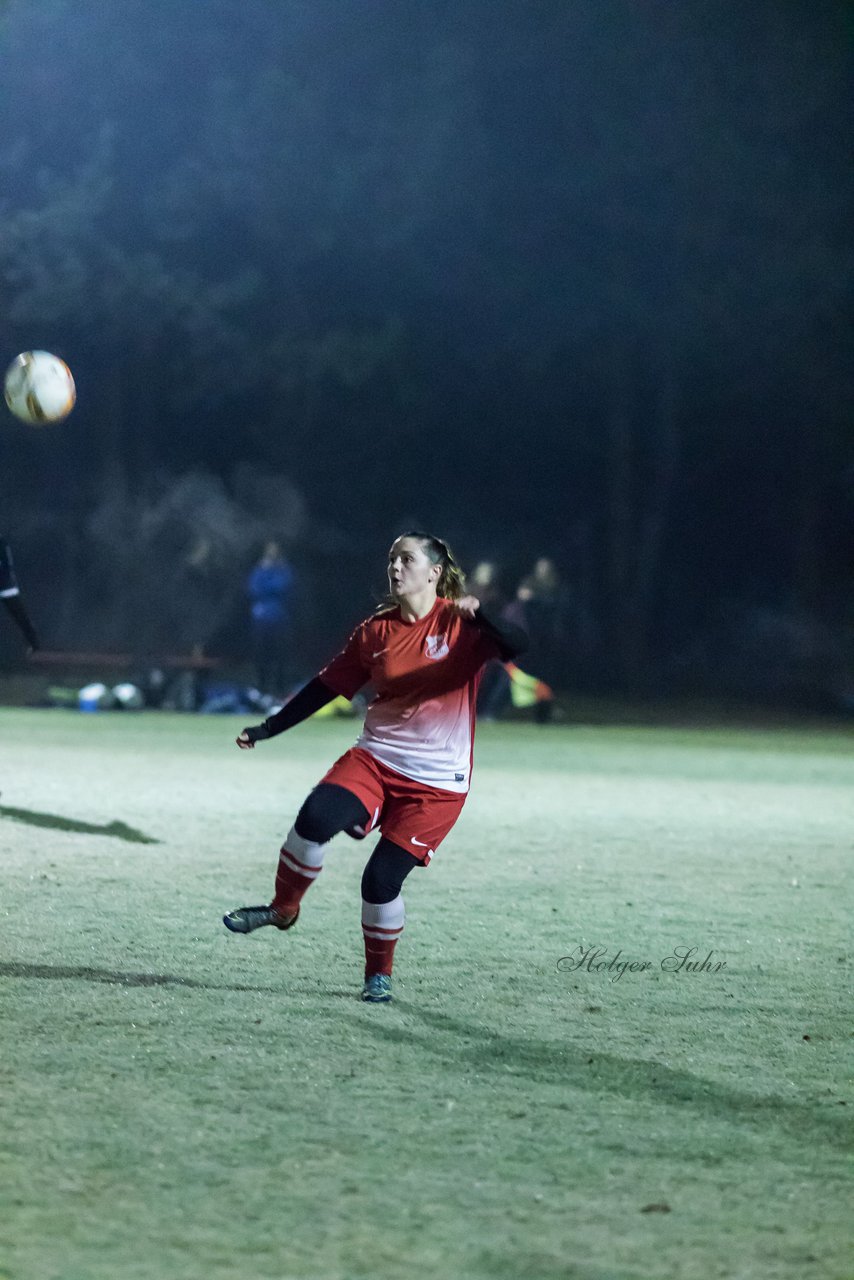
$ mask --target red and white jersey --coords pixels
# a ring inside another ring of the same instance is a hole
[[[368,709],[362,732],[356,744],[398,773],[430,786],[458,793],[468,792],[471,772],[477,689],[484,663],[499,656],[497,644],[475,624],[455,611],[450,602],[440,597],[428,615],[414,622],[405,621],[396,607],[367,619],[356,628],[343,650],[318,674],[323,683],[349,700],[368,681],[377,692]]]

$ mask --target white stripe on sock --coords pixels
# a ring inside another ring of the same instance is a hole
[[[362,900],[362,927],[366,936],[384,939],[400,935],[404,926],[405,918],[404,901],[401,894],[390,902],[381,904],[373,904]],[[379,929],[383,932],[373,932]]]
[[[297,833],[293,826],[285,840],[280,853],[280,860],[293,870],[310,879],[315,879],[322,868],[327,845],[306,840]]]
[[[299,862],[291,857],[287,849],[283,847],[280,852],[279,863],[301,876],[309,880],[315,880],[319,875],[323,867],[319,866],[312,868]]]
[[[389,930],[384,933],[376,932],[370,928],[363,925],[362,930],[364,937],[382,941],[395,941],[401,936],[403,929],[395,930]]]

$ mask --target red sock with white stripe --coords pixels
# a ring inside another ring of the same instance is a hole
[[[276,878],[275,894],[272,905],[275,911],[282,916],[294,916],[298,911],[302,897],[321,872],[326,845],[306,840],[299,835],[293,826],[281,849]]]
[[[399,895],[389,903],[373,904],[362,900],[362,926],[365,950],[365,979],[380,973],[391,975],[395,945],[403,930],[405,917],[403,897]]]

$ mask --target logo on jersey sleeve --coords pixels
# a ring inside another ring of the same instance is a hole
[[[444,633],[434,636],[427,636],[425,642],[425,654],[427,658],[435,661],[442,659],[449,654],[449,647],[447,637]]]

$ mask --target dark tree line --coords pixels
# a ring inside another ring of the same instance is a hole
[[[98,627],[119,642],[147,615],[145,557],[157,548],[165,582],[207,536],[235,581],[268,528],[283,533],[313,590],[306,614],[332,635],[359,610],[389,534],[409,518],[445,530],[471,559],[496,554],[512,580],[541,552],[557,559],[597,637],[592,664],[575,677],[624,687],[696,678],[748,649],[760,680],[763,645],[786,650],[794,663],[839,666],[852,574],[851,247],[844,214],[850,194],[842,5],[559,3],[376,3],[132,0],[121,5],[11,0],[0,27],[4,74],[0,90],[0,264],[9,355],[34,344],[63,353],[79,380],[79,407],[65,428],[39,436],[7,424],[0,451],[5,511],[39,565],[54,547],[65,635]],[[227,518],[163,515],[193,476],[228,509]],[[79,599],[87,565],[97,565],[97,615]],[[237,643],[237,602],[220,619],[219,641]],[[324,586],[343,577],[348,585],[324,606]]]

